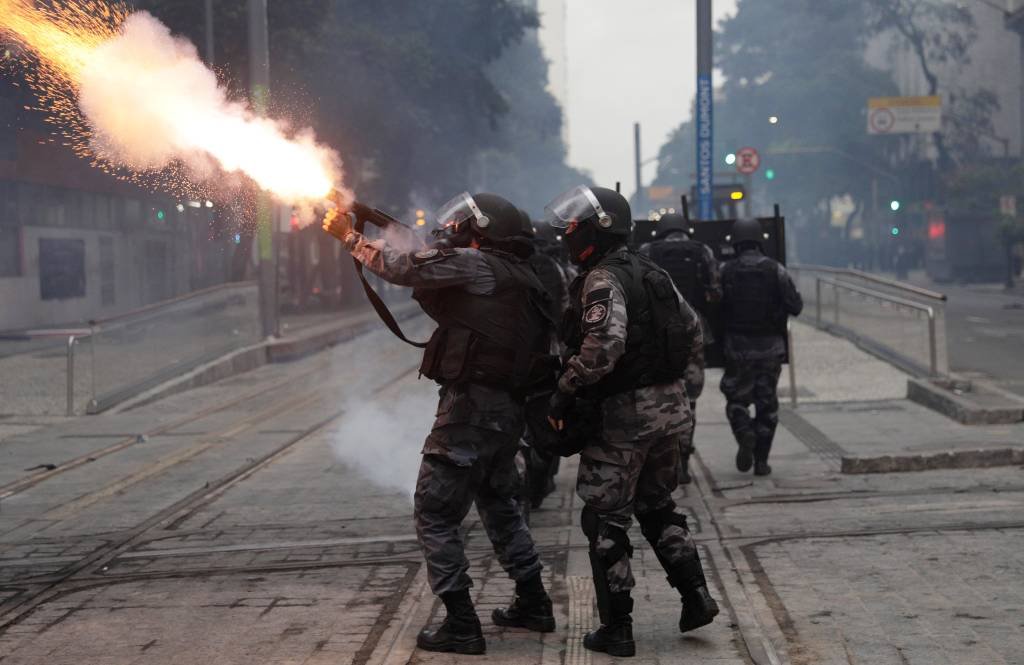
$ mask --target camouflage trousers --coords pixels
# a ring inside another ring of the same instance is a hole
[[[778,422],[778,408],[777,386],[783,365],[777,360],[766,360],[728,361],[719,387],[727,400],[726,414],[733,432],[737,439],[753,433],[758,441],[766,442],[769,446],[774,435]],[[750,405],[754,406],[755,414],[752,419],[750,412]]]
[[[521,481],[515,463],[519,433],[508,434],[463,423],[452,423],[435,427],[428,437],[424,449],[414,499],[414,517],[417,535],[425,557],[429,582],[435,595],[472,587],[460,527],[474,502],[481,520],[501,565],[514,580],[524,580],[539,572],[542,566],[517,497]]]
[[[674,435],[626,443],[603,442],[586,448],[581,455],[577,484],[577,494],[585,503],[582,524],[591,544],[592,557],[601,561],[607,589],[613,593],[631,590],[635,585],[630,562],[632,550],[627,534],[635,514],[644,534],[667,572],[697,560],[697,550],[685,523],[685,516],[676,506],[671,494],[677,485],[677,469],[679,462],[679,436]],[[602,580],[595,580],[596,587]]]

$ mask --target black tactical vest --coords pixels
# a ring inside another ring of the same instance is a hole
[[[679,241],[658,240],[651,243],[648,248],[651,259],[668,273],[683,297],[692,307],[703,310],[707,301],[708,280],[710,273],[710,267],[706,265],[707,259],[703,243],[687,239]]]
[[[683,321],[676,291],[668,274],[647,257],[628,251],[616,251],[603,259],[594,267],[605,269],[615,275],[622,287],[626,300],[628,324],[625,350],[612,371],[595,384],[584,388],[581,396],[596,399],[644,387],[672,382],[684,376],[693,342]],[[563,337],[571,354],[578,353],[582,343],[582,291],[586,276],[584,272],[570,286],[571,305],[563,322]]]
[[[781,287],[776,263],[767,257],[761,256],[755,261],[745,260],[741,257],[730,260],[722,269],[723,295],[723,323],[727,333],[755,336],[781,335],[780,322],[784,320]]]
[[[558,321],[562,315],[562,305],[567,295],[567,287],[564,277],[555,259],[539,252],[535,252],[529,257],[529,262],[549,297],[548,313],[553,320]]]
[[[497,283],[495,293],[488,295],[472,294],[459,287],[414,290],[413,296],[438,326],[428,342],[420,369],[421,374],[442,384],[461,383],[479,383],[518,392],[549,379],[557,361],[549,355],[552,322],[546,313],[547,297],[530,264],[509,254],[485,251],[483,255],[495,274]]]

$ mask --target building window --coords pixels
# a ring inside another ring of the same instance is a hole
[[[39,243],[39,276],[41,300],[48,300],[84,297],[86,292],[85,259],[85,242],[80,239],[66,239],[40,238]]]
[[[100,238],[99,250],[100,262],[101,297],[101,305],[106,306],[115,304],[115,270],[114,241],[112,237],[104,236]]]
[[[16,227],[0,226],[0,278],[7,277],[16,277],[21,275],[21,244],[20,229]]]

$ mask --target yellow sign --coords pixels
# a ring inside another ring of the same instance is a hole
[[[939,95],[918,97],[881,97],[868,99],[868,134],[895,134],[930,133],[940,131],[942,118],[942,103]]]

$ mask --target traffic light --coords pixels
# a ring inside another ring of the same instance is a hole
[[[165,212],[161,209],[157,209],[155,215],[157,221],[164,221],[165,217],[166,217]]]
[[[900,234],[900,228],[897,226],[892,226],[890,230],[890,234],[894,237],[898,237]]]
[[[774,170],[770,168],[768,168],[765,172],[765,178],[770,181],[774,180],[776,176],[776,174]]]
[[[893,199],[890,203],[890,209],[894,212],[896,212],[900,210],[901,206],[901,202],[898,200]]]
[[[725,156],[725,163],[731,166],[735,164],[737,158],[735,153],[730,153]]]

